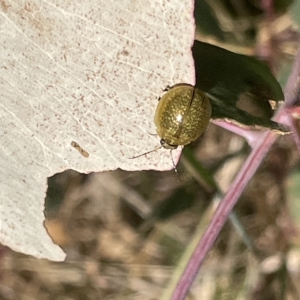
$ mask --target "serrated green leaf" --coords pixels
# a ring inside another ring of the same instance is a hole
[[[281,87],[267,66],[255,58],[237,54],[221,48],[195,40],[192,50],[195,63],[196,77],[196,86],[207,93],[211,101],[212,107],[212,119],[224,119],[243,126],[258,128],[262,127],[281,132],[289,131],[284,126],[269,119],[273,114],[269,100],[277,101],[284,101],[284,96]],[[240,101],[246,94],[249,101],[245,105],[240,105]],[[259,115],[254,115],[248,111],[251,106],[252,110],[260,111]]]
[[[277,101],[284,99],[283,93],[281,87],[267,66],[253,57],[237,54],[213,45],[198,41],[195,41],[192,49],[195,62],[196,74],[196,85],[204,91],[216,96],[220,96],[228,98],[231,102],[235,103],[239,95],[243,92],[250,92],[252,91],[263,100],[267,100],[271,99]],[[233,95],[234,99],[231,98]]]

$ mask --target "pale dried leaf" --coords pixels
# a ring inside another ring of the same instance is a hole
[[[1,125],[0,140],[1,149],[0,164],[0,194],[1,242],[18,251],[55,260],[63,259],[64,255],[60,248],[52,243],[43,226],[43,214],[47,177],[67,169],[73,169],[81,172],[104,171],[119,168],[127,170],[154,169],[161,170],[173,168],[169,151],[162,149],[137,159],[129,158],[157,147],[159,138],[150,134],[155,133],[153,119],[158,97],[166,86],[181,82],[194,83],[193,61],[190,51],[194,35],[193,2],[189,0],[99,1],[61,1],[57,2],[39,1],[3,1],[1,3],[0,27],[1,31],[0,106]]]

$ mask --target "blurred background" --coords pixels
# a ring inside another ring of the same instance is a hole
[[[159,299],[167,285],[172,273],[180,271],[179,260],[193,241],[198,239],[204,231],[221,197],[220,191],[226,192],[250,150],[244,139],[211,123],[200,139],[184,149],[177,171],[161,172],[150,171],[136,172],[117,171],[101,173],[81,174],[71,170],[56,175],[48,179],[49,186],[45,205],[46,227],[53,240],[62,247],[67,254],[66,262],[55,263],[26,256],[1,247],[1,264],[0,299],[78,300],[99,299],[128,299],[145,300]],[[187,299],[253,299],[257,300],[300,299],[300,173],[299,154],[290,136],[282,136],[276,142],[241,197],[231,216],[205,261]],[[222,47],[237,53],[257,56],[267,63],[283,87],[288,77],[299,44],[300,0],[273,1],[245,0],[195,0],[195,14],[197,30],[196,39]],[[221,190],[217,191],[216,182]]]

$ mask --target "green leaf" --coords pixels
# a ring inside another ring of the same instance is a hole
[[[195,63],[196,77],[196,86],[205,92],[211,100],[212,108],[212,119],[224,119],[230,122],[244,126],[256,128],[268,128],[280,132],[288,132],[286,127],[269,119],[274,114],[269,100],[277,101],[284,101],[284,96],[281,87],[271,72],[268,66],[254,58],[234,53],[224,49],[205,43],[195,40],[192,50]]]

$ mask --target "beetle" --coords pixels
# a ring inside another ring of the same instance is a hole
[[[161,139],[160,142],[161,146],[167,149],[176,149],[179,145],[184,146],[199,138],[200,136],[205,130],[211,117],[211,104],[204,92],[190,84],[181,83],[167,88],[166,92],[160,99],[155,113],[154,122],[157,128],[156,130],[158,135]]]
[[[176,147],[186,145],[199,138],[208,126],[212,111],[210,101],[204,92],[192,85],[185,83],[180,83],[171,87],[167,87],[164,91],[167,92],[159,99],[154,118],[154,122],[156,126],[156,132],[161,139],[160,142],[160,146],[152,150],[131,158],[136,158],[160,149],[161,147],[172,150],[178,148]]]

